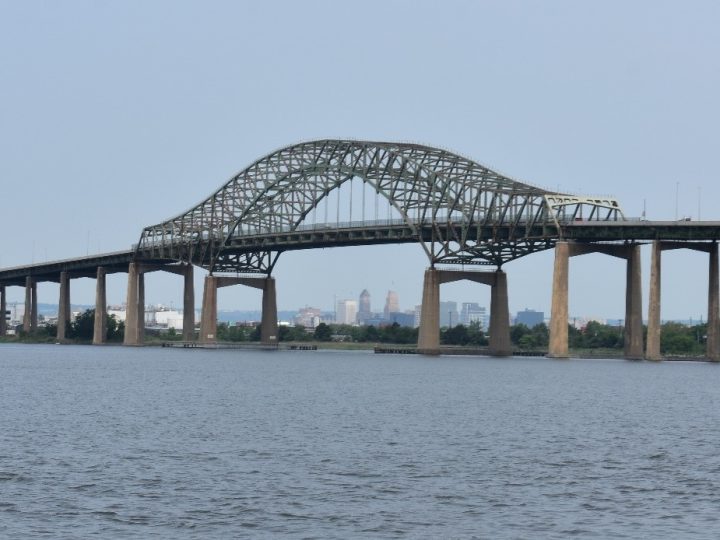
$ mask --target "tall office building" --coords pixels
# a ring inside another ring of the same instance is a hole
[[[472,323],[478,322],[481,328],[486,329],[488,328],[488,316],[486,307],[482,306],[474,302],[464,302],[462,304],[460,316],[460,323],[464,325],[468,325]]]
[[[364,324],[366,320],[370,319],[372,317],[371,308],[371,297],[369,292],[365,288],[361,293],[359,299],[359,307],[357,315],[357,322],[360,324]]]
[[[296,326],[302,326],[308,328],[316,328],[320,324],[322,315],[320,309],[305,306],[304,308],[300,308],[294,321]]]
[[[389,313],[395,313],[400,312],[399,299],[397,292],[389,290],[387,295],[386,300],[384,311],[385,320],[389,320]]]
[[[525,324],[529,329],[544,322],[544,312],[532,310],[526,308],[526,309],[517,313],[515,321],[515,324]]]
[[[459,324],[459,317],[457,309],[457,303],[453,301],[448,301],[444,302],[440,302],[440,327],[453,327]]]
[[[337,306],[337,313],[336,322],[339,324],[356,324],[357,312],[358,303],[354,300],[339,300]]]

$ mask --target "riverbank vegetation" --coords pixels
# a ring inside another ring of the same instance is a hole
[[[412,346],[417,343],[418,329],[393,324],[381,327],[341,325],[322,323],[312,331],[303,327],[279,326],[279,342],[290,342],[344,345],[351,348],[370,347],[376,344],[388,344]],[[624,344],[624,328],[620,326],[611,326],[592,321],[580,330],[570,325],[568,335],[570,351],[593,351],[611,354],[621,352]],[[662,324],[661,341],[661,352],[666,355],[691,356],[702,356],[705,351],[707,328],[705,323],[690,326],[672,322]],[[487,347],[488,335],[477,323],[440,329],[440,345],[470,347]],[[518,350],[543,352],[547,350],[549,339],[548,327],[543,323],[530,328],[522,324],[511,326],[510,334],[513,347]],[[92,343],[94,323],[94,309],[79,314],[67,328],[65,341],[79,343]],[[260,338],[260,326],[240,326],[219,323],[216,337],[222,342],[258,342]],[[28,342],[39,343],[56,341],[57,328],[54,324],[40,327],[34,334],[21,333],[16,336],[0,337],[1,342]],[[107,316],[108,343],[121,343],[124,335],[124,323],[116,320],[114,316]],[[146,333],[147,343],[182,340],[182,335],[172,328],[161,334]]]

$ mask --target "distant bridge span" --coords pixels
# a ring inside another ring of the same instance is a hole
[[[626,317],[626,354],[630,357],[643,356],[640,292],[639,242],[654,242],[653,270],[659,276],[659,251],[680,247],[709,251],[711,260],[709,321],[717,321],[716,281],[712,277],[720,234],[720,222],[651,222],[627,218],[616,199],[557,193],[514,180],[458,154],[419,144],[342,140],[319,140],[289,146],[268,154],[231,178],[205,200],[180,215],[143,229],[139,241],[126,251],[0,270],[0,299],[4,312],[5,286],[25,285],[27,305],[36,306],[36,282],[53,280],[61,284],[58,339],[63,339],[69,315],[69,279],[98,276],[98,313],[104,313],[104,282],[106,273],[129,272],[126,344],[140,344],[143,337],[144,273],[160,269],[185,275],[185,339],[193,339],[194,316],[193,265],[210,271],[205,285],[200,341],[216,340],[216,288],[237,283],[263,288],[263,342],[273,343],[277,333],[274,280],[270,275],[284,251],[358,245],[418,242],[429,258],[430,268],[426,271],[419,348],[437,351],[439,286],[443,282],[469,278],[492,286],[490,349],[500,355],[510,351],[506,277],[501,269],[505,263],[541,250],[556,248],[550,352],[556,356],[567,356],[567,257],[589,252],[602,252],[628,260],[628,283]],[[648,357],[659,357],[659,277],[652,293]],[[436,265],[493,266],[496,271],[451,273],[434,269]],[[712,328],[708,334],[708,356],[720,358],[720,341]],[[36,307],[27,310],[24,327],[28,332],[36,326]],[[104,343],[103,317],[97,318],[95,343]]]

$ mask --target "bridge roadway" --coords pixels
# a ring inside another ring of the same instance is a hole
[[[499,238],[510,241],[536,240],[545,242],[541,249],[552,249],[558,239],[587,243],[618,242],[649,242],[654,240],[692,242],[720,241],[720,221],[651,221],[629,220],[616,222],[575,222],[561,223],[561,235],[553,227],[537,225],[526,230],[522,222],[515,226],[493,226],[471,225],[468,229],[471,237],[480,243]],[[438,229],[445,237],[455,237],[463,234],[460,225],[450,223],[418,224],[419,235],[403,220],[386,220],[375,222],[355,222],[336,225],[308,225],[289,230],[261,233],[233,238],[228,250],[241,253],[265,250],[275,252],[349,246],[432,242]],[[0,269],[0,286],[24,286],[27,276],[39,282],[60,282],[60,272],[69,272],[71,278],[96,277],[98,267],[103,267],[107,273],[127,273],[129,264],[134,261],[149,265],[170,265],[179,263],[175,259],[145,254],[134,246],[128,250],[32,264]],[[468,265],[484,263],[469,261],[457,261]]]

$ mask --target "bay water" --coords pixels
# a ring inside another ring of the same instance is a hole
[[[0,538],[345,538],[718,538],[720,524],[720,366],[708,363],[665,363],[527,358],[430,357],[349,351],[274,351],[208,350],[0,344]]]

